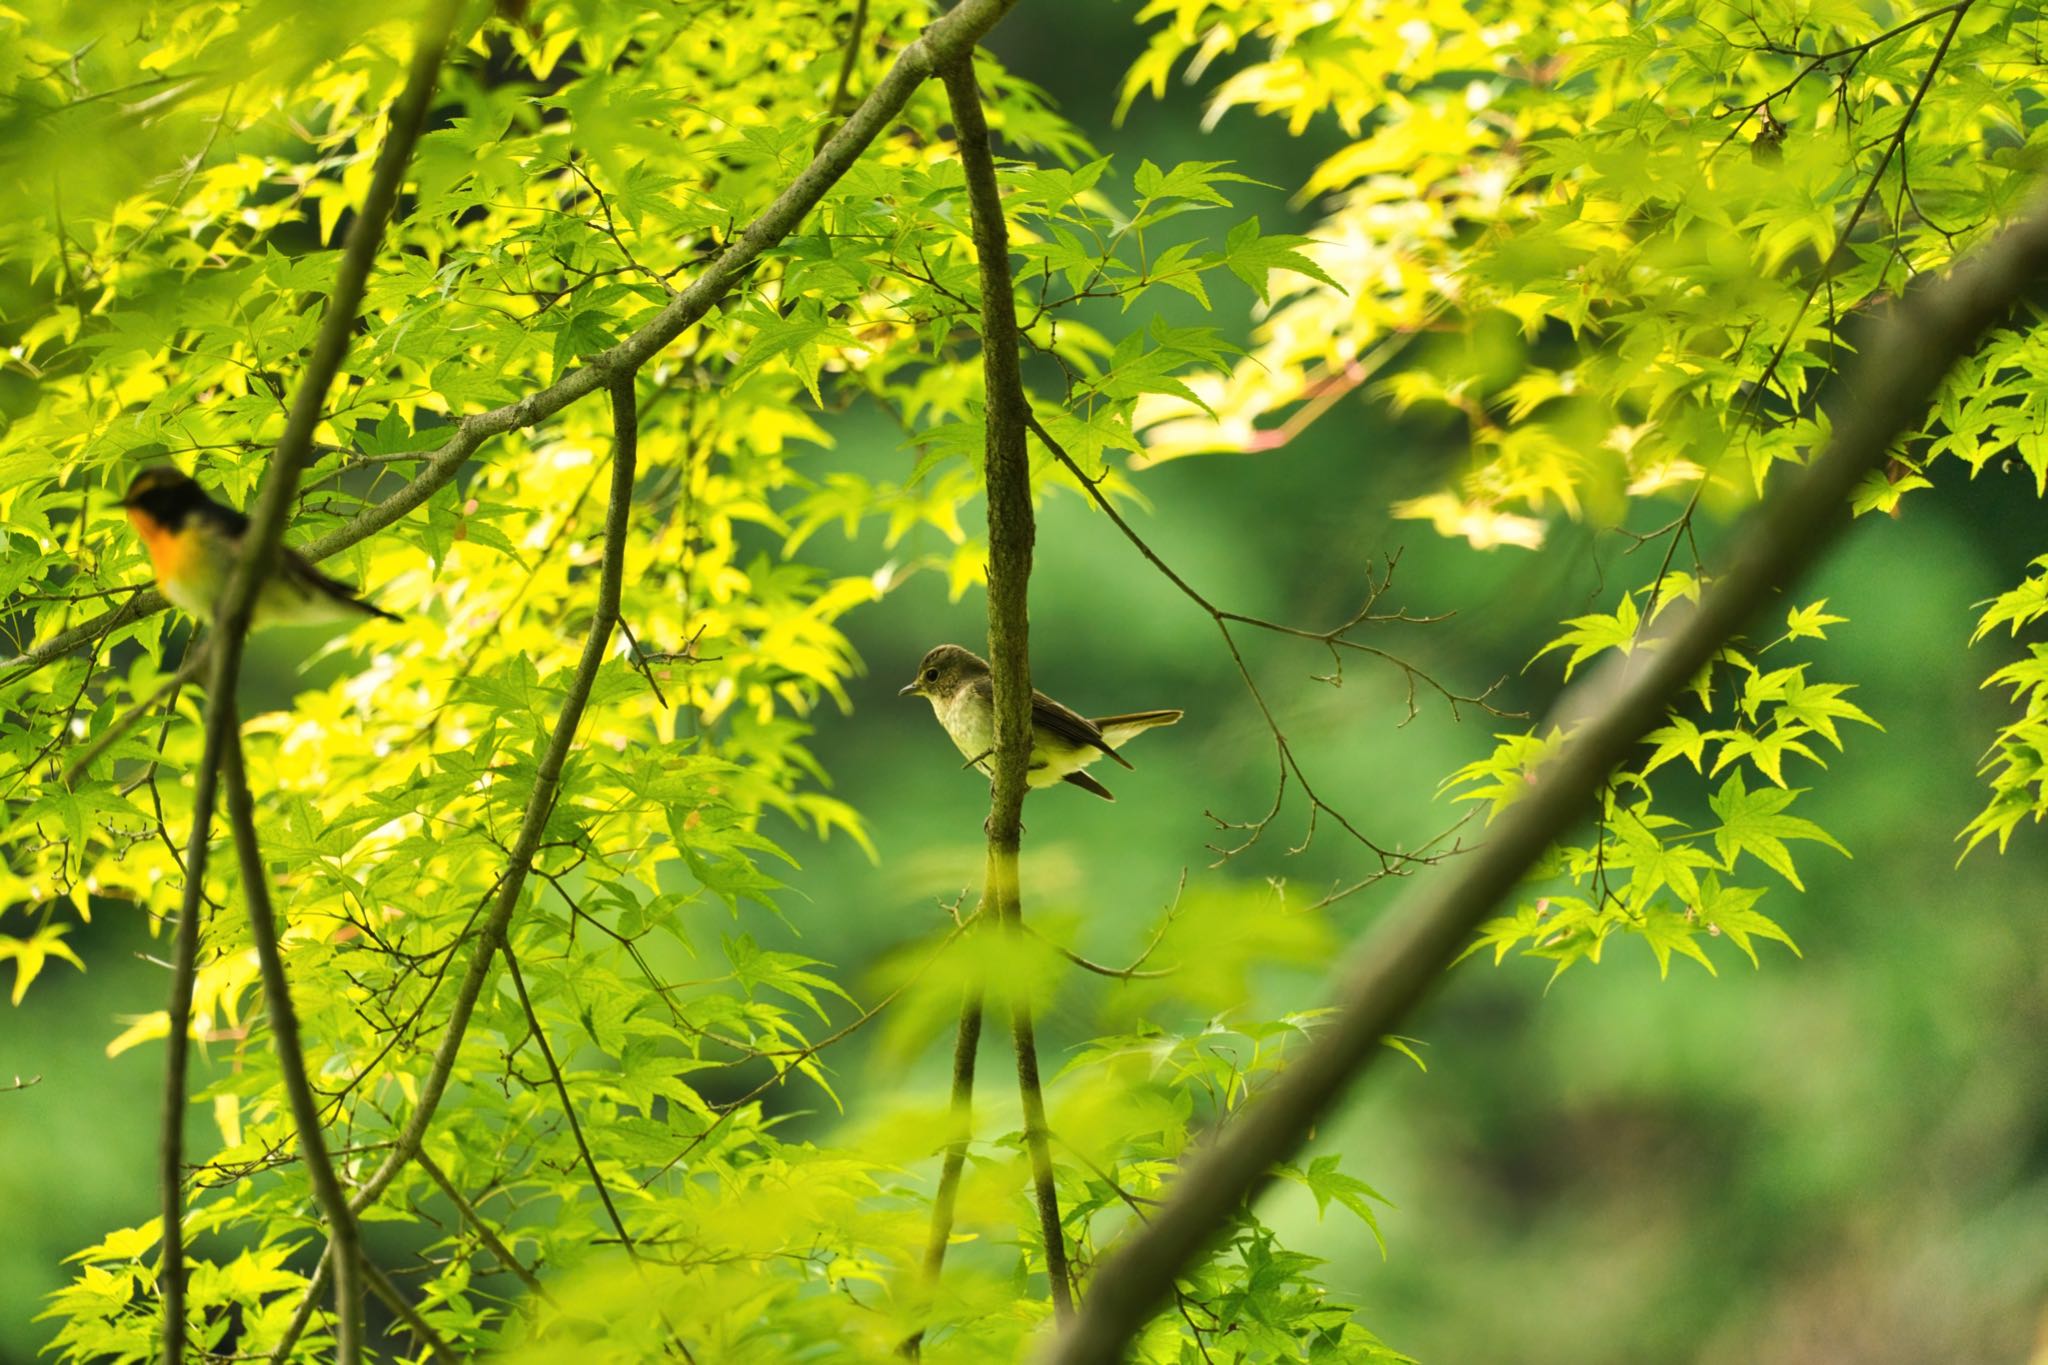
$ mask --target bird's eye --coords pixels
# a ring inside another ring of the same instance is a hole
[[[939,671],[934,667],[929,667],[924,672],[922,676],[922,681],[929,682],[936,680]]]

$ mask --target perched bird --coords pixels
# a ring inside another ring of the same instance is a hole
[[[1032,740],[1026,783],[1036,789],[1064,780],[1107,800],[1115,800],[1110,790],[1082,770],[1105,755],[1128,768],[1132,766],[1117,750],[1124,742],[1145,729],[1176,723],[1184,713],[1179,710],[1158,710],[1088,719],[1040,692],[1032,692]],[[899,690],[899,695],[919,695],[928,699],[941,725],[970,765],[991,776],[994,741],[992,677],[987,662],[963,647],[945,643],[926,653],[913,682]]]
[[[193,616],[209,623],[239,555],[249,522],[241,512],[211,500],[193,479],[171,467],[146,468],[134,479],[120,504],[150,555],[157,585],[167,600]],[[354,588],[319,572],[298,553],[282,546],[272,575],[259,591],[253,625],[357,622],[372,616],[396,621],[401,618],[362,599]]]

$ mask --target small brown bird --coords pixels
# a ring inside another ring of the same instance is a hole
[[[1040,692],[1032,692],[1032,740],[1026,784],[1037,789],[1063,780],[1113,802],[1112,792],[1082,770],[1105,755],[1127,768],[1132,766],[1117,750],[1140,731],[1177,722],[1184,713],[1180,710],[1158,710],[1088,719]],[[920,695],[929,700],[938,720],[970,765],[990,775],[994,741],[992,679],[988,663],[958,644],[936,646],[924,656],[914,681],[900,690],[898,695]]]
[[[167,600],[198,619],[211,623],[216,605],[237,560],[249,522],[241,512],[211,500],[193,479],[172,467],[155,467],[138,474],[120,503],[150,556],[157,585]],[[259,592],[253,624],[323,624],[358,621],[371,616],[396,621],[399,617],[362,599],[354,588],[319,572],[298,553],[282,546],[272,575]]]

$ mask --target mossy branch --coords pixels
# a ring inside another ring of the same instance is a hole
[[[980,280],[985,397],[984,465],[988,529],[988,648],[992,675],[995,750],[987,843],[985,907],[994,911],[998,928],[1021,946],[1021,901],[1018,864],[1022,809],[1032,737],[1028,623],[1028,593],[1035,535],[1026,438],[1030,410],[1023,390],[1008,238],[989,135],[969,52],[942,69],[966,185]],[[1032,1173],[1051,1296],[1058,1317],[1072,1315],[1072,1294],[1028,996],[1019,991],[1011,999],[1012,1037],[1024,1116],[1024,1137]]]

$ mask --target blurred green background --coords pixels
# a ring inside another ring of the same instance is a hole
[[[1390,1198],[1385,1259],[1355,1220],[1318,1221],[1305,1192],[1279,1190],[1265,1207],[1291,1244],[1329,1258],[1329,1279],[1390,1344],[1430,1362],[1961,1362],[2042,1359],[2048,1315],[2048,834],[2025,828],[2003,858],[1983,848],[1957,868],[1955,834],[1983,801],[1972,767],[2005,712],[1977,683],[2013,646],[1967,647],[1972,604],[2019,579],[2048,522],[2023,480],[1993,473],[1908,500],[1903,518],[1867,521],[1803,593],[1851,619],[1819,650],[1816,676],[1851,680],[1885,732],[1859,730],[1817,785],[1812,815],[1855,853],[1807,855],[1805,895],[1780,886],[1765,903],[1806,955],[1766,950],[1760,972],[1722,952],[1719,979],[1681,961],[1666,981],[1634,942],[1545,989],[1549,964],[1461,965],[1417,1022],[1428,1073],[1390,1057],[1318,1141]],[[1187,870],[1190,887],[1255,885],[1270,876],[1315,893],[1371,871],[1369,858],[1330,827],[1294,856],[1305,813],[1294,803],[1257,849],[1215,870],[1209,812],[1248,819],[1272,798],[1272,746],[1209,620],[1162,581],[1075,496],[1043,505],[1031,609],[1035,681],[1084,712],[1184,706],[1186,721],[1138,740],[1112,806],[1063,787],[1027,806],[1025,908],[1101,961],[1130,957]],[[1506,704],[1540,713],[1557,686],[1552,661],[1519,672],[1558,622],[1652,572],[1621,536],[1563,527],[1543,552],[1472,552],[1384,509],[1440,481],[1454,452],[1354,398],[1276,453],[1176,461],[1140,475],[1143,533],[1194,584],[1231,608],[1321,626],[1354,611],[1368,571],[1391,551],[1405,551],[1388,604],[1457,619],[1370,636],[1466,691],[1507,676]],[[0,1079],[42,1077],[0,1105],[0,1359],[30,1361],[49,1331],[32,1320],[70,1253],[150,1214],[160,1048],[103,1056],[123,1017],[159,1006],[162,980],[141,924],[113,913],[73,935],[90,973],[52,968],[0,1032]],[[846,841],[804,843],[782,924],[764,916],[746,926],[765,941],[827,960],[869,999],[879,962],[935,925],[941,903],[978,884],[985,785],[961,766],[923,703],[893,696],[928,645],[984,638],[979,596],[952,603],[928,573],[848,621],[868,668],[849,713],[817,716],[817,754],[874,833],[879,864]],[[1312,645],[1251,637],[1246,656],[1327,798],[1383,843],[1420,841],[1456,817],[1435,785],[1511,725],[1431,704],[1407,727],[1400,675],[1353,660],[1341,689],[1311,680],[1328,662]],[[1034,0],[1000,29],[995,47],[1122,163],[1229,158],[1283,189],[1244,197],[1270,229],[1313,219],[1285,193],[1338,141],[1327,126],[1298,139],[1240,112],[1204,134],[1196,91],[1138,103],[1121,129],[1108,124],[1120,75],[1139,46],[1130,5]],[[933,1037],[907,1077],[869,1031],[834,1050],[843,1094],[943,1085],[947,1039]],[[1040,1022],[1048,1075],[1113,1006],[1118,984],[1076,973]],[[907,468],[896,430],[858,411],[838,421],[817,467]],[[1355,934],[1414,890],[1392,882],[1341,903],[1337,924]],[[1272,1009],[1306,1008],[1325,998],[1315,973],[1261,975]],[[805,548],[837,570],[866,573],[888,556],[826,533]],[[1242,338],[1251,324],[1247,294],[1222,291],[1213,323]],[[796,1131],[829,1137],[834,1118],[793,1088]],[[1008,1093],[1006,1050],[988,1045],[982,1093]]]

